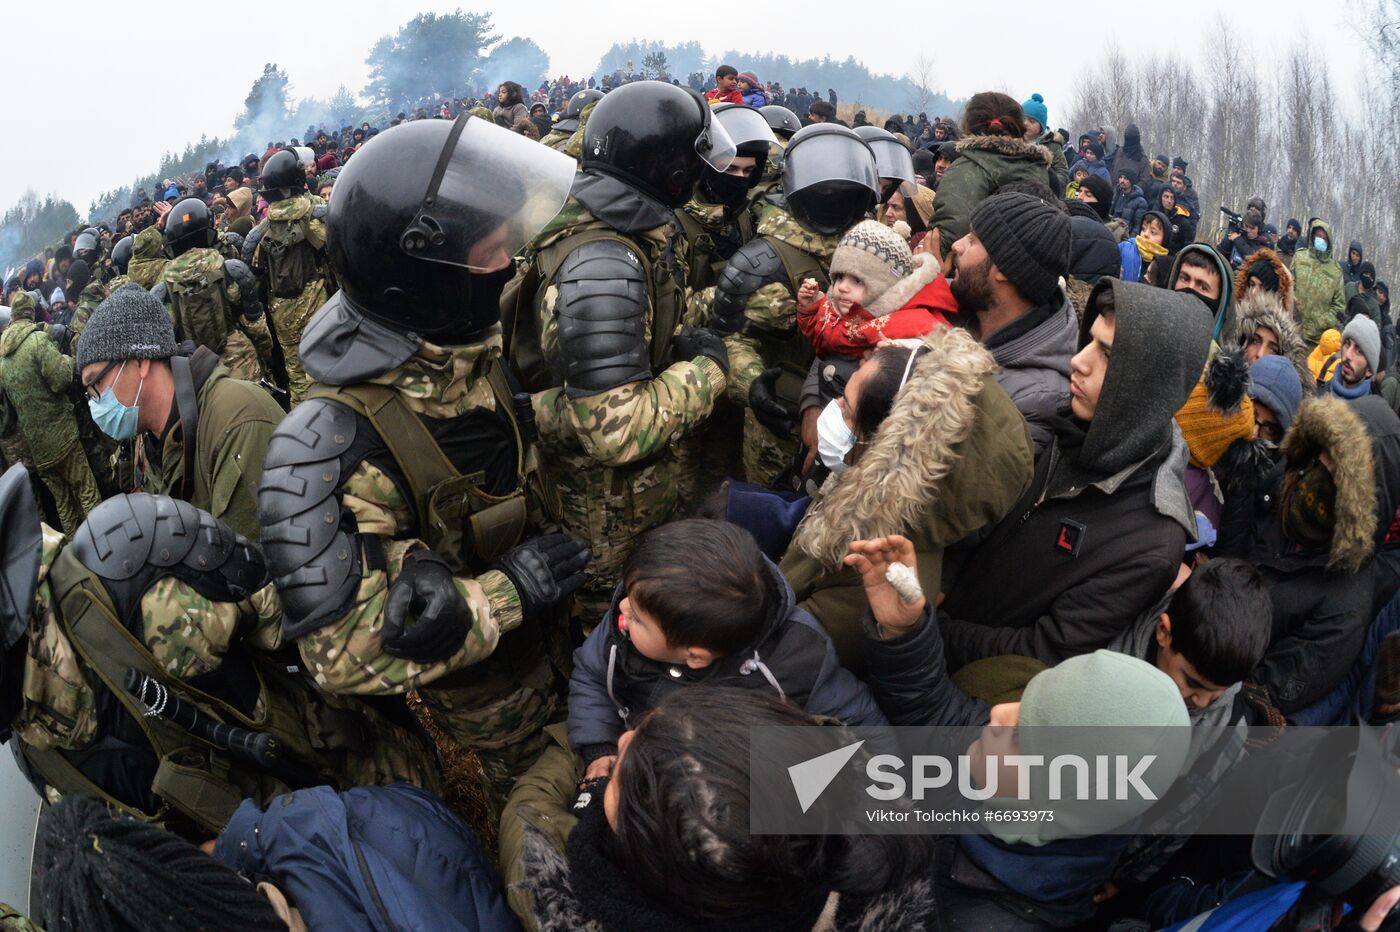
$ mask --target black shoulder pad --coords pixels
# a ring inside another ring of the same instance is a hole
[[[242,261],[248,266],[252,266],[256,249],[268,226],[267,221],[262,221],[254,227],[252,231],[243,239],[241,254]]]
[[[636,254],[618,241],[604,240],[584,243],[567,256],[555,276],[558,297],[555,310],[567,392],[574,397],[591,395],[628,383],[648,379],[652,374],[645,328],[649,293],[643,268]]]
[[[341,506],[342,458],[354,442],[359,420],[349,408],[325,398],[310,398],[299,405],[280,423],[269,444],[259,494],[260,543],[283,601],[285,634],[294,639],[338,617],[355,594],[360,578],[352,517]]]
[[[156,283],[150,290],[150,294],[155,297],[163,304],[169,305],[169,298],[167,286],[163,280]]]
[[[257,292],[257,284],[255,276],[248,264],[239,259],[225,259],[224,268],[225,277],[239,287],[245,301],[250,297],[256,300]]]
[[[777,251],[764,237],[748,242],[733,254],[719,276],[716,286],[710,327],[722,333],[736,333],[742,328],[745,316],[745,308],[748,298],[762,286],[775,282],[785,282],[787,274]]]

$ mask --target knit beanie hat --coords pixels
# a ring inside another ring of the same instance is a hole
[[[1185,767],[1191,740],[1190,717],[1173,680],[1150,663],[1129,655],[1101,649],[1089,654],[1071,657],[1031,678],[1021,697],[1017,735],[1021,755],[1042,755],[1047,762],[1064,753],[1087,757],[1092,775],[1095,757],[1127,754],[1132,766],[1151,754],[1156,758],[1144,771],[1143,781],[1160,798]],[[1098,834],[1124,825],[1153,804],[1130,792],[1127,799],[1051,800],[1040,783],[1044,775],[1038,770],[1032,780],[1030,805],[1056,810],[1052,825],[992,831],[1002,840],[1041,845],[1057,837]]]
[[[1113,195],[1111,186],[1106,180],[1096,174],[1090,173],[1088,177],[1081,183],[1081,187],[1086,188],[1094,195],[1096,202],[1089,205],[1104,222],[1108,220],[1112,206]]]
[[[1349,322],[1342,334],[1343,343],[1349,338],[1355,342],[1363,354],[1372,373],[1380,371],[1381,340],[1376,324],[1368,316],[1358,315]]]
[[[1266,261],[1257,261],[1250,266],[1247,279],[1257,279],[1265,290],[1276,294],[1280,291],[1281,283],[1276,269],[1272,262]]]
[[[66,302],[66,298],[61,287],[55,287],[50,296],[49,301],[51,305],[62,302]]]
[[[830,272],[833,279],[838,274],[852,275],[862,280],[867,288],[863,304],[867,308],[899,280],[908,276],[913,271],[913,257],[905,240],[891,228],[874,220],[863,220],[847,231],[839,241],[832,258]]]
[[[1070,252],[1071,226],[1068,213],[1028,194],[1010,191],[983,199],[972,212],[969,225],[986,249],[990,260],[1024,297],[1038,304],[1048,301],[1054,294],[1060,279],[1068,274]]]
[[[745,81],[752,87],[757,88],[761,87],[760,83],[757,78],[754,72],[750,71],[745,71],[737,74],[737,79]]]
[[[1209,468],[1215,465],[1235,441],[1252,439],[1255,428],[1253,404],[1246,391],[1249,371],[1244,364],[1242,351],[1221,353],[1211,359],[1203,376],[1196,384],[1186,402],[1175,416],[1189,448],[1191,465],[1200,468]]]
[[[1091,141],[1088,146],[1089,151],[1093,152],[1098,160],[1101,161],[1104,159],[1104,148],[1102,144],[1096,141]]]
[[[93,362],[138,359],[165,359],[177,354],[177,345],[174,331],[168,312],[160,301],[135,283],[123,286],[98,305],[79,338],[76,355],[76,365],[79,370]]]
[[[113,814],[91,797],[68,796],[42,814],[39,821],[34,862],[38,882],[36,919],[49,929],[181,928],[192,929],[286,930],[286,925],[252,882],[175,834],[127,816]]]
[[[1033,93],[1030,99],[1022,103],[1023,114],[1039,123],[1043,131],[1048,128],[1048,110],[1040,93]]]
[[[1172,169],[1181,169],[1184,173],[1188,166],[1188,162],[1182,157],[1178,156],[1172,160]]]
[[[1259,357],[1250,367],[1249,396],[1258,403],[1264,405],[1275,414],[1284,432],[1290,428],[1302,399],[1302,385],[1296,368],[1286,357],[1275,355]]]

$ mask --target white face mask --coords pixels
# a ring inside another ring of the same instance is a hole
[[[847,425],[837,400],[832,400],[823,410],[817,422],[818,436],[818,451],[822,462],[833,474],[838,474],[847,468],[846,457],[854,446],[856,441],[856,436]]]

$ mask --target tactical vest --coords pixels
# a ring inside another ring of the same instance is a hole
[[[654,262],[634,240],[599,221],[594,221],[557,239],[542,249],[528,248],[516,275],[504,290],[501,301],[503,330],[507,357],[512,368],[528,392],[539,392],[559,385],[561,381],[551,363],[544,357],[535,306],[536,295],[550,283],[569,254],[586,243],[605,240],[617,241],[638,257],[648,284],[653,314],[649,349],[653,375],[665,369],[669,360],[671,340],[684,312],[684,266],[670,244]]]
[[[715,284],[728,259],[719,256],[713,234],[696,218],[682,208],[676,210],[675,214],[689,245],[687,287],[687,293],[692,295]],[[738,229],[741,245],[753,238],[753,218],[747,206],[733,218]]]
[[[784,374],[778,388],[779,399],[792,410],[796,410],[801,390],[815,355],[811,342],[794,326],[790,332],[780,333],[760,327],[753,327],[746,321],[740,332],[755,339],[759,343],[766,365],[782,367]],[[829,276],[818,257],[770,235],[762,238],[775,250],[783,266],[790,292],[795,300],[804,279],[811,278],[817,281],[820,291],[824,293],[830,286]]]
[[[418,531],[431,549],[445,560],[456,574],[471,573],[501,556],[523,539],[528,521],[528,494],[533,491],[551,518],[559,513],[551,492],[544,486],[528,428],[522,428],[506,367],[493,353],[474,376],[487,378],[498,408],[509,423],[515,450],[516,475],[513,488],[502,496],[486,492],[483,472],[460,473],[438,445],[431,431],[393,388],[372,383],[337,386],[314,384],[306,396],[331,399],[368,420],[396,463],[408,487],[419,521]]]
[[[260,263],[266,270],[270,295],[279,298],[293,298],[299,296],[305,288],[319,273],[316,246],[311,242],[310,211],[298,220],[266,220],[267,226],[258,244],[263,257]]]
[[[103,580],[81,563],[70,546],[60,551],[47,577],[56,604],[52,617],[97,682],[88,681],[94,689],[105,688],[137,724],[158,764],[150,791],[161,803],[155,812],[144,812],[118,800],[95,783],[58,749],[41,750],[20,741],[17,745],[34,772],[63,795],[89,795],[140,819],[216,836],[243,800],[252,797],[260,803],[293,788],[246,760],[202,740],[167,719],[148,713],[148,709],[123,687],[127,670],[136,670],[225,724],[271,734],[286,758],[307,766],[323,751],[354,752],[364,748],[367,735],[362,716],[348,703],[334,704],[298,675],[290,675],[270,658],[233,646],[224,661],[246,661],[256,677],[257,700],[253,716],[246,715],[227,701],[167,675],[137,636],[125,626]],[[327,782],[335,782],[333,775],[320,774]],[[141,624],[138,610],[132,624]]]
[[[235,325],[233,302],[228,290],[222,258],[217,267],[205,270],[193,268],[181,274],[172,276],[167,265],[164,279],[167,289],[176,336],[179,341],[191,341],[197,346],[203,345],[221,357],[226,349],[229,334]]]

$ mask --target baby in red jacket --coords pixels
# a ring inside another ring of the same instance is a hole
[[[821,360],[843,356],[858,362],[866,353],[874,350],[882,341],[922,336],[938,325],[950,326],[949,315],[956,313],[957,304],[935,258],[928,254],[912,255],[907,243],[896,231],[874,220],[864,220],[846,232],[839,242],[830,264],[831,288],[823,296],[815,280],[805,279],[797,294],[797,321]],[[831,393],[827,378],[822,380],[823,397]]]

